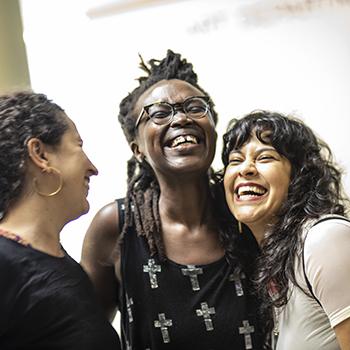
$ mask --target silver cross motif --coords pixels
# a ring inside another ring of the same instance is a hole
[[[239,327],[239,332],[240,334],[244,334],[245,340],[245,349],[253,349],[251,334],[252,333],[254,333],[254,326],[250,326],[248,320],[245,320],[241,323],[243,323],[243,327]]]
[[[132,350],[132,348],[127,339],[126,341],[126,350]]]
[[[152,290],[153,289],[158,287],[156,272],[161,272],[161,266],[155,264],[155,260],[153,259],[149,259],[148,261],[148,265],[143,265],[143,272],[145,272],[149,274],[150,282]]]
[[[203,316],[207,332],[208,331],[210,331],[214,329],[212,320],[210,316],[211,315],[215,314],[215,309],[216,308],[212,307],[209,308],[207,303],[206,302],[202,302],[201,305],[201,309],[197,309],[196,312],[197,316]]]
[[[199,282],[198,280],[198,276],[196,275],[203,274],[203,270],[202,268],[198,268],[194,265],[187,265],[187,268],[182,268],[182,274],[185,276],[189,276],[190,278],[192,289],[193,291],[197,291],[200,290]]]
[[[232,282],[232,280],[235,284],[235,287],[237,296],[243,296],[244,294],[243,287],[241,282],[241,278],[242,279],[246,278],[244,273],[242,271],[241,276],[237,270],[235,272],[229,275],[229,281]]]
[[[163,341],[165,343],[169,343],[170,341],[169,333],[168,331],[168,327],[172,326],[172,320],[170,319],[166,319],[164,313],[159,313],[158,316],[159,320],[155,320],[154,323],[154,327],[162,329],[161,330]]]
[[[130,300],[127,294],[126,295],[126,302],[128,315],[129,321],[129,323],[133,322],[133,318],[132,314],[131,305],[133,305],[133,300],[131,297]]]

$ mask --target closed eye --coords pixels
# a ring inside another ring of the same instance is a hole
[[[205,111],[206,109],[206,107],[204,106],[191,106],[186,109],[186,112],[191,113],[200,113]]]
[[[244,160],[241,158],[230,158],[229,160],[229,164],[235,165],[239,164]]]
[[[260,155],[258,158],[258,161],[263,161],[263,162],[267,161],[265,162],[269,161],[276,160],[276,157],[272,155],[268,154],[262,154],[264,155]]]
[[[79,147],[83,147],[83,140],[79,138],[78,139],[78,143]]]
[[[167,111],[155,111],[150,114],[149,113],[150,118],[155,118],[160,119],[168,117],[171,112]]]

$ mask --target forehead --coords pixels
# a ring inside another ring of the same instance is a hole
[[[147,90],[141,95],[137,104],[139,106],[144,106],[153,103],[157,101],[162,101],[172,103],[182,102],[182,101],[191,96],[200,96],[204,95],[201,91],[189,83],[185,81],[176,79],[170,80],[164,80],[160,81],[151,87]]]
[[[66,124],[67,122],[68,127],[64,135],[69,136],[75,137],[76,138],[80,138],[80,137],[79,133],[75,124],[69,117],[65,115],[64,117],[66,120]]]
[[[262,148],[267,149],[276,150],[266,138],[266,142],[261,142],[257,137],[255,133],[254,134],[253,132],[247,140],[247,141],[243,143],[240,147],[235,148],[234,146],[231,152],[235,152],[239,151],[243,152],[247,151],[258,150]],[[262,136],[264,140],[264,136],[267,136],[271,133],[267,132],[262,132]]]

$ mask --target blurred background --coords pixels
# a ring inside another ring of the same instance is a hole
[[[135,79],[143,74],[138,68],[140,53],[145,60],[164,57],[168,48],[180,53],[192,63],[199,77],[199,83],[211,94],[220,118],[218,128],[219,140],[213,168],[221,168],[220,154],[222,146],[221,137],[230,119],[260,108],[296,114],[330,145],[345,174],[344,182],[346,193],[350,193],[349,113],[350,109],[350,0],[176,0],[118,0],[111,1],[71,0],[0,0],[0,92],[29,87],[45,94],[63,107],[76,124],[83,139],[85,150],[99,170],[99,176],[92,179],[89,196],[91,208],[88,214],[67,225],[62,234],[62,242],[68,252],[79,262],[84,234],[93,216],[101,206],[126,194],[126,163],[131,154],[117,121],[119,101],[138,85]]]

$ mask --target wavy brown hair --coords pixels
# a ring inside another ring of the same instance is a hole
[[[311,219],[315,219],[325,214],[334,214],[345,215],[347,199],[341,185],[341,172],[334,163],[332,153],[328,145],[315,135],[313,131],[300,120],[292,116],[286,116],[280,113],[261,110],[252,112],[241,119],[236,119],[232,121],[224,137],[224,146],[222,154],[223,163],[227,167],[230,152],[243,146],[254,134],[262,143],[271,145],[282,155],[290,161],[292,167],[291,180],[288,191],[288,196],[277,215],[277,222],[270,226],[269,231],[261,245],[261,254],[258,260],[255,283],[256,290],[263,301],[262,308],[262,313],[269,313],[272,306],[280,307],[286,304],[288,300],[288,285],[290,281],[300,287],[296,280],[294,266],[295,258],[302,252],[302,230],[304,223]],[[272,300],[269,294],[269,287],[273,283],[277,286],[278,296]]]
[[[27,148],[27,143],[29,139],[35,137],[47,144],[53,146],[59,144],[62,136],[68,128],[68,124],[63,116],[63,109],[48,99],[46,95],[36,93],[29,91],[20,91],[12,94],[0,96],[0,194],[0,219],[4,217],[9,207],[19,197],[22,192],[27,169],[26,165],[26,161],[28,157]]]

